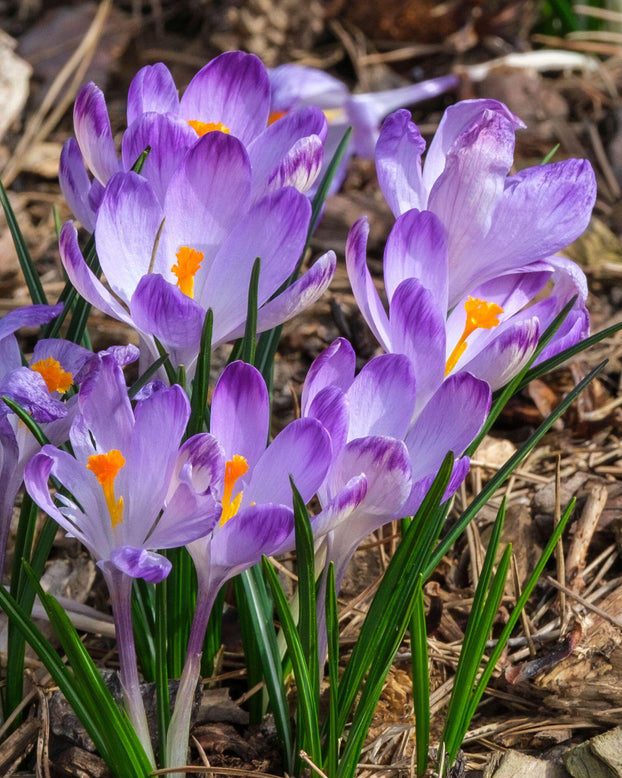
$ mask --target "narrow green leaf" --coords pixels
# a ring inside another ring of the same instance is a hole
[[[326,611],[327,644],[328,652],[329,702],[328,727],[328,735],[326,743],[324,766],[328,775],[333,777],[337,773],[339,750],[338,712],[339,662],[339,632],[338,611],[334,567],[334,563],[330,562],[325,574],[327,578],[325,607]]]
[[[22,233],[11,205],[6,190],[0,180],[0,203],[4,211],[19,262],[31,299],[34,304],[47,304],[48,302],[39,277],[31,257]]]
[[[424,571],[424,579],[428,578],[454,543],[460,536],[470,521],[488,501],[496,491],[534,448],[557,420],[569,407],[579,395],[603,369],[607,363],[606,359],[593,370],[561,401],[557,407],[541,424],[519,449],[494,476],[490,479],[449,531],[429,558]]]
[[[207,401],[210,373],[213,324],[213,313],[211,307],[207,312],[205,317],[201,335],[200,345],[195,374],[192,384],[191,413],[186,433],[188,437],[203,432],[206,427],[206,416],[209,412],[207,406]]]
[[[308,672],[313,695],[315,707],[319,710],[320,684],[317,620],[314,540],[308,512],[302,498],[290,475],[290,480],[293,496],[293,503],[295,523],[295,534],[298,580],[299,612],[299,623],[298,628],[303,654],[308,659]]]
[[[257,648],[263,669],[263,673],[278,736],[282,744],[286,769],[289,774],[293,774],[293,743],[289,715],[289,707],[285,691],[281,660],[272,618],[272,604],[267,594],[264,581],[258,565],[240,574],[238,579],[244,591],[248,615],[252,619],[257,640]]]
[[[135,172],[139,174],[141,173],[145,163],[151,151],[151,147],[149,144],[139,156],[131,167],[131,171]]]
[[[164,347],[156,337],[153,338],[160,357],[164,359],[163,365],[170,385],[174,385],[177,381],[177,374],[170,361],[170,358]]]
[[[196,600],[197,584],[195,567],[186,547],[167,550],[166,555],[172,563],[172,569],[167,578],[167,616],[168,648],[167,655],[169,676],[175,678],[180,678],[185,662],[186,650],[192,624]]]
[[[415,720],[416,770],[418,776],[422,776],[427,771],[430,730],[430,724],[429,671],[425,614],[425,608],[422,585],[422,580],[416,591],[414,612],[410,622],[411,654],[413,697]]]
[[[318,713],[313,687],[313,682],[309,675],[309,670],[301,641],[284,593],[275,571],[268,559],[264,555],[263,562],[264,573],[272,594],[277,614],[279,618],[291,661],[297,688],[298,736],[298,747],[306,751],[315,764],[319,764],[322,758],[320,740]]]
[[[544,165],[549,163],[560,147],[560,143],[556,143],[551,149],[545,156],[540,163],[540,165]]]
[[[258,256],[254,263],[250,279],[248,294],[247,313],[245,331],[242,343],[242,348],[240,359],[250,364],[254,364],[256,349],[257,318],[258,304],[258,289],[261,264],[261,260]]]
[[[90,349],[90,344],[86,330],[86,326],[92,305],[84,299],[76,295],[75,299],[75,303],[72,308],[72,314],[65,338],[75,343],[81,344]],[[102,272],[96,250],[94,236],[91,236],[86,245],[85,250],[85,261],[87,265],[97,277],[101,276]]]
[[[62,223],[58,207],[55,203],[52,208],[53,217],[56,235],[57,241],[60,237],[60,233],[62,228]]]
[[[317,190],[312,203],[312,213],[305,250],[309,243],[310,239],[314,232],[320,217],[325,202],[328,196],[329,190],[338,168],[344,155],[352,133],[352,127],[346,128],[346,130],[329,164]]]

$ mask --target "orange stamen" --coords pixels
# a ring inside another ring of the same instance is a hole
[[[194,129],[198,136],[201,137],[210,132],[219,131],[230,135],[230,129],[220,122],[203,122],[196,120],[188,120],[188,124]]]
[[[193,298],[194,290],[194,277],[199,269],[204,257],[204,253],[182,245],[176,255],[178,263],[172,266],[171,271],[177,278],[177,286],[188,297]]]
[[[504,311],[499,305],[475,298],[469,297],[465,304],[465,308],[467,316],[464,330],[458,342],[451,353],[446,363],[446,368],[445,375],[447,375],[453,370],[467,347],[467,339],[476,329],[491,329],[499,325],[498,316]]]
[[[73,382],[72,374],[63,370],[59,362],[51,357],[41,360],[31,365],[32,370],[39,373],[45,382],[49,392],[58,391],[63,394],[70,388]]]
[[[102,487],[110,515],[113,530],[117,524],[123,521],[123,507],[124,503],[122,497],[117,501],[114,494],[114,481],[119,471],[125,464],[125,460],[120,451],[114,449],[105,454],[91,455],[88,459],[87,468],[93,472]]]
[[[223,525],[237,513],[240,505],[243,494],[241,490],[232,501],[232,494],[236,481],[248,471],[248,464],[245,458],[238,455],[234,455],[233,459],[226,462],[225,470],[224,491],[222,501],[223,510],[221,515],[220,524]]]

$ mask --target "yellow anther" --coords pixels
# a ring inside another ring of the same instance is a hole
[[[177,277],[177,286],[188,297],[193,298],[194,292],[194,277],[199,269],[204,257],[203,253],[183,245],[176,254],[177,260],[177,264],[173,265],[171,269],[172,273]]]
[[[63,370],[59,362],[51,357],[44,360],[41,360],[31,365],[32,370],[39,373],[45,382],[47,387],[50,392],[57,391],[64,394],[71,386],[73,382],[72,374]]]
[[[248,464],[245,458],[238,455],[234,455],[233,459],[226,462],[225,470],[224,489],[222,501],[223,508],[220,521],[221,525],[223,525],[236,514],[239,509],[242,498],[242,494],[241,490],[232,501],[232,495],[233,489],[238,479],[246,473],[248,469]]]
[[[500,323],[497,317],[504,311],[499,305],[475,298],[469,297],[465,303],[466,317],[465,327],[463,332],[447,361],[445,375],[447,375],[453,370],[467,347],[467,339],[476,329],[490,329],[496,327]]]
[[[188,124],[194,129],[198,136],[202,137],[204,135],[210,132],[219,131],[230,135],[230,129],[220,122],[203,122],[196,120],[188,120]]]
[[[123,521],[123,499],[122,497],[117,501],[114,494],[114,481],[119,471],[125,464],[125,460],[120,451],[114,449],[105,454],[91,455],[88,459],[87,468],[93,472],[102,487],[109,512],[113,529],[119,523]]]

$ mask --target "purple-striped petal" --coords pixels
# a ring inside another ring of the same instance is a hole
[[[135,326],[141,331],[157,337],[169,353],[172,364],[176,367],[183,365],[191,369],[197,357],[205,314],[204,310],[194,301],[158,274],[149,274],[141,278],[131,299],[130,312]]]
[[[179,482],[185,483],[199,494],[206,494],[208,490],[218,484],[222,484],[225,472],[225,456],[223,448],[219,442],[213,435],[205,433],[199,433],[186,440],[180,449],[175,466],[175,477],[172,483],[176,485]]]
[[[322,424],[329,434],[331,439],[333,454],[339,451],[346,444],[350,422],[350,413],[349,404],[346,396],[342,390],[336,386],[326,386],[316,394],[304,415],[316,419]]]
[[[267,73],[261,61],[254,55],[241,52],[227,52],[212,60],[196,74],[188,86],[180,102],[180,115],[187,121],[194,120],[206,123],[221,123],[245,144],[249,144],[266,126],[270,108],[270,86]]]
[[[75,376],[82,370],[86,363],[93,359],[93,352],[69,341],[58,339],[42,339],[37,342],[34,349],[30,363],[32,365],[40,361],[50,358],[56,360],[64,371],[71,373],[75,384]]]
[[[323,389],[330,386],[334,386],[344,392],[348,389],[354,378],[356,358],[354,350],[349,342],[343,338],[338,338],[314,360],[307,374],[302,391],[301,404],[302,416],[308,415],[311,404],[316,395]]]
[[[102,91],[93,83],[89,81],[79,92],[75,100],[73,118],[75,135],[86,165],[103,185],[120,169],[114,145],[108,112]]]
[[[405,439],[411,457],[413,470],[413,481],[417,481],[431,474],[435,475],[447,453],[452,450],[456,456],[460,456],[481,429],[490,408],[491,396],[490,387],[483,381],[463,372],[448,377],[439,388],[419,415]]]
[[[148,545],[158,548],[173,548],[188,544],[206,536],[213,530],[220,518],[222,510],[221,503],[216,501],[211,494],[199,495],[186,484],[182,482],[176,490],[164,509],[148,539]]]
[[[421,169],[421,156],[425,148],[425,143],[417,127],[411,120],[411,113],[403,108],[388,116],[381,129],[375,152],[377,175],[382,192],[389,206],[396,217],[409,210],[416,208],[421,211],[427,207],[427,192],[423,184]]]
[[[77,231],[72,222],[67,222],[61,230],[59,245],[60,256],[64,267],[71,282],[81,296],[97,308],[110,316],[127,324],[132,324],[131,320],[127,312],[103,285],[86,264],[79,247]]]
[[[149,65],[140,69],[133,78],[128,91],[127,106],[127,123],[129,127],[144,114],[149,112],[177,114],[179,107],[179,100],[174,79],[165,64],[160,62],[153,65]]]
[[[265,448],[269,430],[269,399],[264,379],[254,367],[237,360],[226,367],[215,387],[211,406],[210,431],[218,439],[224,450],[226,459],[231,460],[234,455],[243,456],[247,461],[249,468],[253,468],[263,452]]]
[[[290,480],[291,476],[304,502],[308,502],[318,490],[327,473],[331,457],[331,444],[329,435],[317,420],[309,418],[295,420],[283,429],[261,456],[254,468],[242,499],[243,506],[253,502],[260,503],[271,502],[291,505],[292,495]]]
[[[95,233],[96,244],[99,260],[108,283],[112,289],[124,302],[128,304],[141,278],[149,272],[154,245],[164,214],[151,185],[135,172],[117,174],[108,185],[98,215]]]
[[[89,196],[91,189],[91,184],[77,141],[71,137],[63,146],[60,157],[59,172],[59,181],[62,193],[71,211],[86,230],[93,233],[96,217],[96,211],[90,203]]]
[[[322,164],[323,146],[327,131],[327,124],[325,116],[318,108],[308,107],[289,114],[265,129],[247,148],[253,173],[253,201],[269,189],[274,190],[285,185],[291,185],[304,192],[312,185]]]
[[[390,302],[400,283],[408,278],[415,278],[430,291],[440,310],[447,310],[448,286],[448,256],[446,234],[438,218],[429,211],[419,211],[412,209],[398,218],[390,233],[386,244],[383,263],[384,279],[387,296]]]
[[[113,550],[110,555],[110,560],[120,571],[133,578],[141,578],[152,584],[159,583],[167,577],[172,567],[170,560],[158,553],[128,545],[124,545]]]
[[[164,204],[167,189],[173,175],[181,163],[187,151],[196,141],[196,134],[188,124],[176,117],[153,112],[142,115],[124,134],[122,144],[122,162],[125,170],[130,170],[140,155],[149,147],[150,151],[141,171],[141,176],[149,182],[160,203]]]
[[[391,338],[392,352],[405,354],[411,360],[417,380],[416,410],[421,409],[443,380],[445,373],[445,327],[444,312],[439,309],[431,293],[416,279],[411,278],[402,282],[396,290],[391,301],[390,312]]]
[[[165,207],[166,219],[154,267],[154,272],[159,272],[167,279],[175,281],[170,269],[176,262],[176,254],[183,245],[203,253],[204,257],[200,268],[195,277],[195,298],[200,299],[205,280],[210,271],[216,253],[242,215],[247,211],[250,199],[251,171],[247,153],[240,141],[233,137],[220,132],[211,132],[199,140],[187,154],[171,180],[166,194]]]
[[[66,416],[67,410],[64,404],[51,395],[42,376],[37,372],[25,367],[18,367],[7,374],[0,384],[0,395],[5,395],[16,402],[30,414],[37,423],[46,423]],[[8,407],[3,403],[1,413],[8,412]]]
[[[323,109],[333,109],[343,106],[349,95],[347,88],[345,84],[322,70],[310,67],[288,63],[269,70],[269,75],[271,87],[271,108],[274,113],[288,112],[299,107],[309,105],[317,106]]]
[[[27,306],[10,311],[0,320],[0,341],[11,335],[22,327],[34,327],[48,323],[58,316],[62,311],[64,306],[61,302],[53,306],[40,304]]]
[[[348,439],[360,438],[372,435],[381,435],[402,439],[407,430],[415,407],[415,376],[410,360],[401,354],[384,354],[374,358],[368,362],[354,380],[346,394],[350,411],[350,421],[348,433]]]
[[[224,242],[216,257],[202,289],[197,289],[195,294],[205,308],[211,307],[214,314],[213,344],[229,339],[230,335],[246,318],[248,302],[248,291],[253,265],[258,256],[261,260],[258,288],[258,305],[262,306],[292,273],[303,251],[310,219],[311,207],[307,198],[292,188],[288,187],[264,198],[251,208]]]
[[[367,240],[369,232],[369,224],[366,217],[362,217],[354,224],[349,233],[345,251],[347,271],[351,286],[359,308],[369,327],[386,352],[391,350],[389,331],[389,321],[367,266],[366,253]]]

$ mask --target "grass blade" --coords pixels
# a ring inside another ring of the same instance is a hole
[[[211,307],[206,314],[201,335],[200,345],[195,374],[192,384],[191,407],[191,414],[186,433],[188,437],[201,432],[206,428],[207,400],[210,373],[213,324],[213,313]]]
[[[335,581],[334,565],[331,561],[326,572],[327,579],[326,592],[326,618],[328,661],[329,695],[328,731],[325,752],[324,766],[328,775],[333,776],[337,773],[339,751],[338,710],[339,662],[339,630],[337,597]]]
[[[415,605],[410,624],[412,677],[415,721],[416,769],[417,776],[422,776],[427,771],[430,729],[429,671],[425,614],[425,608],[422,585],[419,584],[415,597]]]
[[[247,309],[247,315],[244,335],[242,341],[241,353],[239,358],[250,364],[254,364],[256,351],[257,314],[258,310],[258,292],[259,278],[261,266],[261,261],[258,256],[254,262],[249,285]]]

